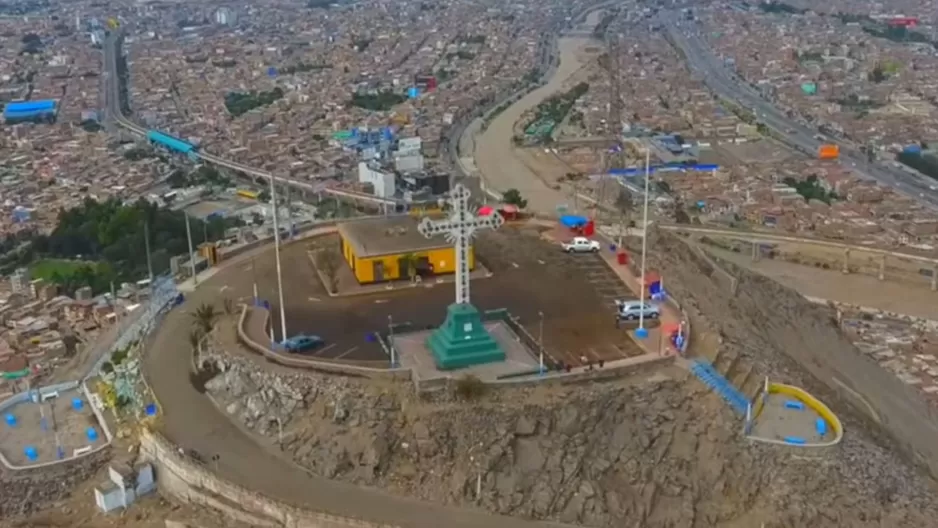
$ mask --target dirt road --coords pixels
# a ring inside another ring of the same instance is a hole
[[[475,137],[475,164],[487,188],[500,192],[513,188],[519,190],[528,201],[528,208],[540,212],[554,212],[557,205],[567,203],[571,199],[564,192],[551,189],[518,157],[512,141],[514,125],[525,112],[533,108],[547,98],[563,90],[567,82],[582,66],[579,57],[581,50],[594,41],[584,38],[563,38],[559,40],[560,64],[554,75],[547,84],[529,93],[496,117],[482,134]]]
[[[707,247],[707,251],[723,259],[771,278],[798,291],[806,296],[879,309],[929,319],[938,320],[938,293],[932,291],[927,286],[916,286],[898,282],[880,281],[875,277],[857,274],[844,274],[839,271],[822,269],[782,261],[765,259],[753,264],[750,255]]]

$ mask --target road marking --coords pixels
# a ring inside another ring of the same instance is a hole
[[[228,285],[224,285],[219,288],[219,292],[222,292],[228,289],[229,287]]]
[[[882,425],[882,422],[878,414],[871,405],[863,396],[847,386],[847,385],[836,377],[832,377],[832,381],[847,391],[858,399],[866,406],[869,411],[871,416],[878,424]]]
[[[517,263],[513,262],[512,261],[512,266],[517,269],[517,268],[521,268],[520,267]]]
[[[373,301],[376,304],[381,304],[389,302],[389,299],[377,299]]]
[[[360,347],[356,346],[355,346],[347,350],[338,356],[337,356],[332,359],[339,359],[343,358],[351,353],[355,351]]]
[[[321,300],[319,298],[315,297],[308,297],[308,300],[311,302],[320,302]]]
[[[332,343],[314,352],[313,356],[319,356],[324,352],[336,346],[336,344]]]
[[[546,264],[546,262],[542,260],[538,259],[538,263],[542,265]]]

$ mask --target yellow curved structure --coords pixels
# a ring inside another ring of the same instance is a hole
[[[757,420],[764,407],[765,401],[765,395],[778,394],[788,396],[802,402],[825,420],[833,433],[833,437],[830,441],[824,442],[794,443],[781,440],[760,437],[752,435],[746,435],[749,439],[762,442],[795,447],[812,448],[833,446],[839,444],[842,440],[844,432],[842,423],[836,415],[826,405],[806,391],[798,387],[785,384],[769,382],[767,378],[763,393],[757,397],[747,419],[747,431],[749,425]]]

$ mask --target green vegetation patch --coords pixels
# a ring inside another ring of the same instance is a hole
[[[230,179],[218,171],[215,167],[207,165],[202,165],[187,175],[180,170],[174,170],[167,179],[167,182],[171,188],[176,189],[199,185],[203,185],[211,187],[227,187],[231,185]]]
[[[228,112],[235,117],[240,116],[254,109],[269,105],[283,97],[284,93],[281,88],[277,87],[271,90],[259,92],[253,91],[248,93],[230,92],[225,96],[225,105]]]
[[[56,228],[47,235],[32,234],[3,242],[2,247],[10,252],[3,257],[1,273],[9,273],[18,266],[29,266],[39,276],[60,285],[64,293],[71,294],[81,286],[91,286],[95,294],[108,290],[111,283],[133,282],[145,278],[148,274],[145,228],[148,224],[153,268],[157,274],[167,270],[171,256],[187,254],[188,248],[184,212],[159,207],[144,200],[126,205],[115,199],[99,202],[89,199],[80,206],[60,213]],[[212,218],[203,223],[196,221],[192,227],[194,243],[201,243],[205,237],[210,241],[222,238],[226,229],[235,226],[237,221],[233,219]]]
[[[834,192],[830,192],[821,186],[817,176],[812,174],[807,179],[799,181],[791,177],[784,178],[783,182],[790,187],[796,189],[797,193],[805,198],[805,200],[818,200],[823,202],[829,204],[834,200],[839,199]]]
[[[926,154],[910,152],[902,152],[897,155],[897,161],[915,169],[924,174],[934,179],[938,180],[938,160],[935,156]]]
[[[549,136],[556,124],[562,122],[573,107],[577,100],[589,91],[589,83],[581,82],[566,92],[551,97],[539,104],[535,110],[535,116],[526,127],[526,134],[540,136]]]
[[[30,277],[41,279],[56,284],[65,292],[72,295],[78,289],[88,285],[96,292],[106,291],[116,276],[112,267],[107,262],[91,262],[78,260],[58,259],[42,259],[29,266]]]
[[[404,95],[390,91],[382,91],[375,93],[353,93],[350,105],[372,111],[387,111],[406,100]]]

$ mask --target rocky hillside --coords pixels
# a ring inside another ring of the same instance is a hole
[[[925,526],[938,512],[927,483],[893,456],[856,434],[843,448],[818,458],[800,452],[747,443],[740,436],[741,420],[677,366],[654,375],[602,384],[505,390],[486,394],[476,401],[455,401],[451,395],[432,402],[415,399],[410,385],[371,385],[359,380],[266,370],[271,367],[215,350],[207,357],[222,372],[205,385],[208,391],[231,416],[275,444],[282,425],[283,447],[300,464],[327,477],[383,488],[396,493],[441,503],[476,504],[499,513],[594,526],[666,528],[770,526],[783,527],[841,526],[846,527]]]
[[[836,311],[829,307],[808,302],[798,293],[768,278],[714,258],[706,259],[677,236],[664,232],[653,232],[650,237],[649,265],[662,271],[668,289],[698,315],[694,332],[708,331],[721,337],[720,353],[732,354],[776,380],[803,386],[829,404],[848,424],[847,442],[857,441],[863,428],[883,438],[883,443],[936,476],[938,472],[938,421],[921,394],[859,352],[836,323]],[[737,278],[736,295],[730,293],[722,269]]]

